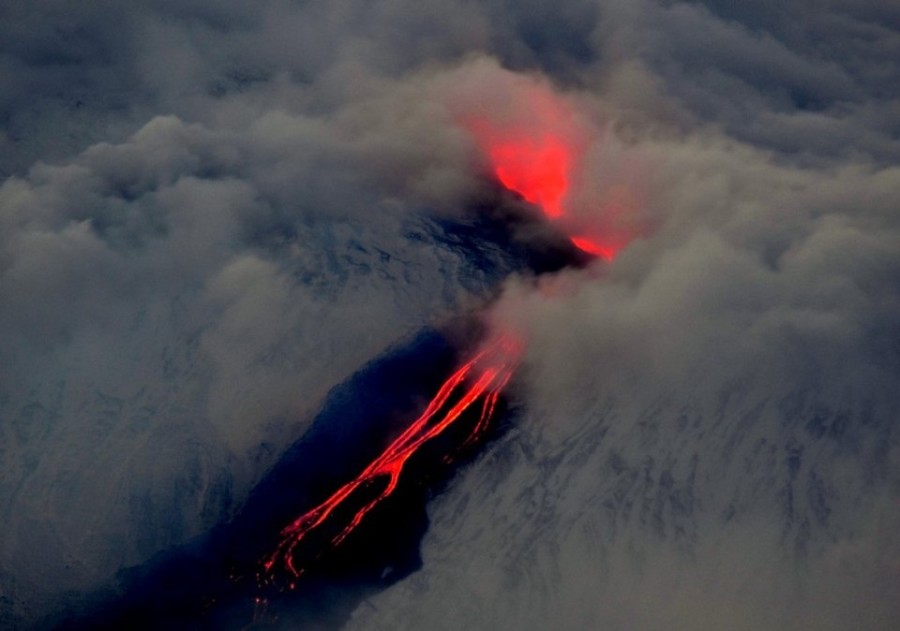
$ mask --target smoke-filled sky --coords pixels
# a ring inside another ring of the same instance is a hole
[[[900,5],[882,0],[697,1],[611,0],[422,0],[0,1],[0,519],[0,628],[27,628],[79,604],[79,595],[106,586],[116,574],[233,516],[251,488],[304,429],[330,388],[420,328],[473,310],[499,291],[485,320],[525,338],[528,350],[510,394],[521,411],[517,428],[463,474],[434,506],[422,571],[380,597],[353,621],[363,628],[685,628],[894,628],[900,585],[900,394]],[[514,277],[502,284],[434,237],[436,222],[457,219],[495,193],[484,124],[500,136],[548,128],[572,147],[576,163],[558,230],[612,247],[616,259],[538,280]],[[643,514],[628,507],[664,502],[652,494],[671,493],[692,510]]]

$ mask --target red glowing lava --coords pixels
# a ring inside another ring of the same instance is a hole
[[[591,255],[610,261],[639,231],[638,206],[631,206],[627,215],[620,212],[622,204],[610,197],[610,190],[593,188],[588,165],[589,148],[596,149],[605,136],[577,110],[577,101],[560,96],[548,84],[495,68],[492,81],[475,84],[479,90],[491,90],[490,95],[480,99],[455,97],[454,104],[458,123],[468,131],[483,156],[491,173],[503,186],[537,207],[579,249]],[[464,94],[478,91],[464,82]]]
[[[579,163],[581,152],[579,148],[567,142],[563,135],[558,135],[548,132],[542,134],[498,139],[496,133],[484,133],[485,124],[472,127],[483,142],[495,176],[504,187],[540,208],[550,221],[558,222],[564,230],[571,229],[573,223],[568,215],[566,204],[575,170],[580,167]],[[571,243],[584,252],[608,261],[614,258],[623,245],[622,235],[610,230],[602,230],[594,224],[590,237],[586,234],[570,235]]]
[[[569,239],[575,246],[584,252],[608,261],[611,261],[615,256],[618,250],[616,246],[600,244],[587,237],[574,236]]]
[[[518,141],[499,142],[488,148],[488,154],[493,165],[496,177],[508,189],[518,193],[526,200],[540,207],[552,219],[563,215],[563,201],[568,191],[572,159],[572,152],[560,139],[551,135],[535,138],[525,138]]]
[[[305,571],[295,563],[295,551],[307,535],[328,521],[335,511],[359,488],[377,481],[386,479],[386,485],[375,497],[356,510],[352,517],[331,539],[331,545],[337,546],[358,526],[372,509],[395,490],[404,466],[411,456],[426,442],[442,433],[480,400],[481,408],[479,418],[465,444],[473,442],[485,431],[491,419],[501,392],[510,379],[521,352],[521,344],[510,336],[499,336],[447,379],[421,415],[376,459],[355,478],[342,486],[323,502],[300,516],[281,531],[282,538],[276,548],[263,562],[266,580],[271,580],[278,565],[297,578]]]

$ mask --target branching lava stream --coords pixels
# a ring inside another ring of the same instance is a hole
[[[322,503],[303,514],[282,530],[280,542],[275,549],[263,562],[263,582],[272,582],[277,571],[282,569],[298,579],[306,568],[297,564],[295,558],[296,549],[310,533],[336,517],[335,512],[357,489],[383,479],[388,481],[377,494],[357,509],[350,519],[330,540],[331,546],[337,546],[355,530],[371,510],[394,491],[407,461],[424,443],[441,434],[468,410],[481,406],[478,420],[465,444],[473,442],[487,429],[501,392],[510,379],[521,352],[521,343],[510,335],[501,335],[492,340],[478,353],[447,379],[421,415],[370,464],[354,479],[340,487]]]

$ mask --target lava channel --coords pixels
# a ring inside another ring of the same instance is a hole
[[[327,543],[332,547],[340,545],[362,522],[369,512],[396,489],[404,466],[423,444],[441,434],[468,410],[480,408],[479,417],[463,445],[468,445],[476,441],[489,426],[502,390],[510,380],[522,350],[521,342],[509,335],[501,335],[488,344],[446,380],[421,415],[370,464],[354,479],[340,487],[322,503],[301,515],[281,531],[281,539],[274,551],[263,560],[263,583],[273,583],[277,572],[282,568],[297,579],[304,573],[304,567],[296,562],[297,549],[309,535],[329,522],[339,520],[347,515],[342,515],[340,509],[354,493],[368,487],[378,489],[374,495],[353,512],[349,512],[349,517]]]

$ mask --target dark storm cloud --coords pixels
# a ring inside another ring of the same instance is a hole
[[[424,210],[452,214],[478,187],[470,142],[453,123],[447,96],[471,79],[472,94],[499,95],[511,81],[504,67],[564,88],[592,122],[587,161],[597,175],[584,183],[578,215],[590,219],[592,199],[626,192],[646,217],[645,232],[607,273],[592,269],[559,277],[540,290],[513,282],[496,315],[528,332],[532,345],[519,394],[533,412],[523,431],[537,442],[566,436],[566,419],[596,415],[596,401],[634,401],[634,417],[653,396],[686,396],[703,408],[730,383],[747,381],[746,401],[812,388],[823,406],[870,400],[884,419],[895,409],[897,278],[900,123],[900,12],[883,2],[689,3],[639,1],[485,2],[136,1],[126,4],[95,0],[82,2],[6,3],[0,10],[0,173],[0,372],[0,503],[7,526],[2,549],[2,606],[26,621],[57,606],[59,593],[104,584],[117,571],[207,528],[240,503],[249,485],[293,438],[328,388],[399,337],[469,300],[459,283],[463,261],[428,243],[404,238],[420,228]],[[521,610],[548,620],[564,605],[589,619],[597,610],[562,598]],[[569,549],[560,573],[592,576],[594,556]],[[497,596],[497,609],[514,622],[516,590]],[[896,544],[875,525],[857,546]],[[698,552],[700,568],[718,554],[735,555],[736,544]],[[885,456],[861,451],[889,468],[897,457],[893,445]],[[662,575],[686,571],[673,559]],[[862,580],[891,573],[879,565]],[[847,464],[852,487],[862,473]]]

